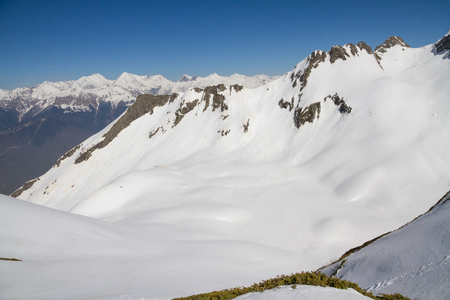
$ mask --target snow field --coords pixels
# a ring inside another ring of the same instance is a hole
[[[294,111],[278,107],[279,99],[299,101],[300,84],[293,88],[289,73],[259,88],[223,92],[229,109],[225,111],[204,109],[204,103],[199,104],[174,127],[175,113],[182,103],[202,99],[202,94],[192,90],[181,94],[172,102],[134,121],[105,148],[94,151],[91,158],[79,164],[73,164],[79,155],[100,141],[108,128],[84,142],[75,154],[47,173],[19,198],[51,208],[46,208],[3,197],[2,201],[12,217],[0,219],[2,254],[22,259],[19,265],[10,263],[0,273],[0,289],[6,298],[48,297],[59,298],[69,295],[74,298],[112,299],[126,293],[132,297],[168,298],[251,284],[277,275],[317,269],[353,247],[404,224],[429,208],[448,188],[450,169],[450,133],[442,128],[450,128],[450,108],[446,97],[449,93],[450,62],[432,54],[431,47],[403,50],[398,45],[383,55],[380,67],[374,57],[361,50],[358,56],[330,64],[327,60],[312,71],[301,97],[300,106],[305,107],[316,102],[322,103],[319,118],[296,129],[293,122]],[[323,98],[338,93],[353,110],[349,115],[342,115],[332,101]],[[303,60],[292,73],[307,65]],[[149,132],[162,128],[150,139]],[[290,290],[283,287],[286,298]],[[243,131],[248,121],[248,132]]]

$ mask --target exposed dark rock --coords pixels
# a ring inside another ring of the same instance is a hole
[[[359,50],[364,50],[362,49],[367,50],[365,51],[369,54],[372,54],[373,52],[372,53],[372,48],[365,43],[365,42],[362,41],[358,43],[357,46],[361,49]]]
[[[292,82],[293,82],[295,77],[295,73],[293,72],[292,72],[290,77],[291,81]]]
[[[61,157],[56,161],[55,166],[58,167],[59,167],[61,162],[65,159],[71,157],[80,147],[80,145],[78,145],[67,152]]]
[[[19,196],[25,191],[32,187],[35,182],[41,179],[37,178],[32,180],[31,180],[27,182],[21,187],[15,191],[11,194],[11,197],[17,198]]]
[[[325,103],[327,99],[331,99],[338,108],[338,111],[342,114],[347,114],[351,113],[352,109],[351,107],[346,104],[343,97],[341,98],[336,92],[336,94],[332,96],[330,95],[324,98]]]
[[[184,115],[188,113],[195,108],[197,104],[199,101],[198,99],[194,100],[194,101],[186,103],[186,106],[184,102],[184,100],[180,105],[180,106],[176,112],[175,113],[176,117],[173,127],[175,127],[181,120],[184,116]]]
[[[159,127],[155,130],[154,130],[149,133],[149,138],[152,138],[155,134],[156,136],[156,134],[159,130],[160,129],[162,128],[160,127]]]
[[[226,130],[223,130],[221,132],[221,136],[225,136],[229,134],[228,133],[232,130],[229,129],[225,131]]]
[[[137,119],[147,113],[153,114],[153,109],[158,106],[163,106],[168,102],[172,102],[179,95],[175,93],[171,95],[156,95],[145,94],[138,96],[136,100],[127,110],[123,115],[111,128],[103,137],[104,139],[100,142],[92,147],[82,154],[76,159],[75,164],[77,164],[87,160],[91,157],[93,151],[103,148],[109,144],[120,132],[131,124],[131,122]]]
[[[236,92],[238,92],[242,90],[243,88],[243,86],[242,85],[234,84],[236,85],[231,85],[230,87],[230,91],[231,93],[232,89],[235,89]]]
[[[172,93],[169,98],[169,103],[171,103],[178,97],[178,93]],[[150,112],[153,113],[153,110]],[[162,96],[164,96],[163,94]]]
[[[199,93],[203,91],[203,89],[196,87],[194,89],[195,92]]]
[[[250,119],[248,119],[246,124],[243,124],[244,132],[245,133],[247,133],[249,128],[249,123]]]
[[[214,112],[216,109],[220,109],[223,113],[223,111],[228,109],[228,107],[226,103],[225,102],[225,96],[222,95],[217,92],[222,91],[226,89],[224,85],[220,84],[221,85],[213,86],[209,86],[204,89],[204,94],[202,100],[203,101],[205,101],[205,106],[203,110],[204,111],[209,107],[211,96],[212,94],[212,104],[213,110]]]
[[[441,53],[447,50],[450,50],[450,34],[448,34],[445,36],[435,44],[436,53]]]
[[[358,54],[358,50],[356,46],[353,44],[349,43],[345,46],[349,46],[350,47],[350,51],[353,56],[357,55]]]
[[[341,114],[347,114],[351,113],[352,109],[351,107],[344,103],[342,103],[339,107],[338,109]]]
[[[399,45],[403,47],[407,47],[410,48],[410,46],[404,42],[405,41],[401,38],[396,36],[391,36],[387,39],[380,45],[375,48],[375,51],[381,53],[385,53],[387,50],[388,49],[393,47],[397,45]]]
[[[328,54],[330,58],[330,62],[333,63],[337,60],[339,59],[346,60],[346,57],[350,57],[350,56],[345,49],[341,46],[333,46],[327,54]]]
[[[305,108],[297,108],[294,113],[294,123],[297,128],[298,128],[307,122],[311,123],[316,119],[316,115],[317,115],[317,119],[319,119],[321,106],[320,102],[317,102],[312,104]]]
[[[326,58],[326,53],[323,51],[314,51],[307,59],[308,64],[307,66],[303,71],[301,70],[296,73],[292,73],[290,78],[293,82],[293,86],[294,88],[297,84],[297,80],[299,80],[301,84],[300,87],[301,85],[300,91],[302,91],[306,85],[309,77],[313,68],[317,68],[321,62],[324,62]]]
[[[279,108],[285,109],[289,109],[290,112],[293,109],[294,105],[294,97],[293,99],[292,97],[291,102],[284,101],[284,99],[280,99],[280,102],[279,100],[278,105],[281,107]]]

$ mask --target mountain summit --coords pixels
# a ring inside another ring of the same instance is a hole
[[[0,228],[11,228],[18,236],[1,243],[2,253],[30,261],[21,268],[7,267],[0,278],[17,278],[0,287],[10,286],[10,295],[24,297],[50,292],[41,288],[45,282],[57,282],[50,293],[55,297],[69,293],[75,298],[128,294],[132,297],[168,298],[251,284],[265,278],[318,268],[335,259],[348,250],[404,224],[430,208],[448,189],[450,169],[450,102],[450,61],[445,58],[448,52],[436,53],[434,44],[412,49],[396,37],[395,42],[373,51],[364,43],[335,46],[327,52],[316,50],[281,77],[253,90],[238,84],[213,84],[164,95],[142,95],[118,118],[104,129],[64,154],[48,172],[23,186],[13,194],[19,199],[14,205],[5,200],[8,211],[23,210],[23,216],[0,224]],[[44,238],[38,239],[32,234],[34,227],[21,224],[25,218],[44,224]],[[49,249],[55,253],[52,261],[39,255]],[[32,237],[31,241],[19,236],[21,232]],[[41,205],[37,214],[32,203]],[[84,287],[75,291],[74,282]],[[20,241],[23,248],[12,247]],[[43,205],[57,210],[45,210]],[[393,292],[407,292],[407,288]],[[42,263],[47,270],[42,274]]]

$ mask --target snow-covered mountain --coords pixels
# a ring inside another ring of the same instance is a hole
[[[171,81],[160,75],[148,76],[140,76],[125,72],[115,80],[109,80],[99,74],[81,77],[77,80],[54,82],[47,81],[36,86],[11,90],[0,90],[0,108],[7,109],[14,109],[18,115],[19,121],[29,113],[35,114],[51,106],[57,106],[75,111],[91,110],[97,107],[102,102],[110,102],[114,107],[122,102],[131,104],[138,95],[147,93],[157,95],[184,92],[190,88],[197,87],[201,88],[222,83],[228,85],[237,84],[252,88],[260,86],[277,78],[264,75],[258,75],[251,77],[238,74],[234,74],[229,77],[224,77],[214,74],[204,77],[192,76],[185,74],[177,81]]]
[[[191,89],[171,95],[142,95],[114,122],[64,155],[48,172],[17,190],[13,196],[33,203],[2,198],[8,218],[0,218],[0,253],[23,260],[20,264],[12,262],[0,270],[0,289],[10,297],[60,297],[110,299],[125,294],[131,297],[167,298],[250,284],[276,275],[316,269],[336,259],[347,250],[404,224],[430,208],[448,189],[450,178],[450,85],[450,60],[447,34],[440,42],[419,48],[411,48],[399,37],[391,37],[373,51],[363,42],[334,47],[328,52],[316,51],[283,76],[261,87],[251,89],[235,85],[219,85]],[[32,203],[59,210],[55,211]]]
[[[450,191],[429,211],[403,227],[376,240],[346,256],[335,263],[322,270],[324,273],[357,283],[362,287],[376,293],[385,293],[398,292],[413,299],[450,299],[449,281],[450,277]]]
[[[151,76],[140,76],[128,73],[123,73],[115,80],[109,80],[99,74],[95,74],[71,81],[55,82],[45,82],[34,87],[20,88],[10,91],[0,90],[0,193],[9,194],[19,187],[25,182],[47,171],[61,155],[87,138],[102,129],[123,113],[128,106],[135,100],[138,95],[146,93],[155,94],[182,92],[195,87],[203,88],[209,85],[225,84],[230,85],[237,84],[252,88],[262,85],[276,78],[263,75],[258,75],[251,77],[235,74],[229,77],[223,77],[215,74],[205,77],[193,77],[185,74],[176,82],[171,81],[159,75]]]

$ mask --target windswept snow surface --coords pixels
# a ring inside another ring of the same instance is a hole
[[[329,299],[338,300],[367,300],[372,298],[364,296],[352,289],[344,290],[328,287],[299,285],[294,288],[290,286],[284,286],[280,288],[259,293],[251,293],[240,296],[234,299],[241,300],[271,300],[275,299],[292,300],[331,300]]]
[[[430,208],[447,189],[450,182],[450,84],[450,60],[444,58],[446,53],[436,55],[432,45],[415,49],[394,46],[381,55],[380,63],[364,49],[331,63],[329,57],[312,70],[303,89],[300,81],[293,82],[308,65],[308,59],[299,63],[294,70],[262,87],[238,91],[229,87],[217,93],[225,98],[221,107],[219,96],[207,102],[204,91],[191,90],[135,120],[104,148],[95,150],[87,160],[74,164],[78,157],[100,142],[113,125],[87,140],[70,156],[54,167],[20,195],[20,199],[57,209],[61,212],[6,198],[2,200],[13,218],[0,217],[1,255],[20,258],[24,262],[0,262],[0,290],[10,299],[69,298],[116,299],[125,293],[133,297],[164,298],[188,295],[236,286],[245,286],[277,275],[315,269],[337,258],[345,251],[383,233],[399,227]],[[295,109],[281,108],[283,101],[305,109],[313,103],[320,102],[320,116],[296,129],[293,122]],[[329,96],[337,94],[352,108],[351,114],[341,114]],[[179,113],[190,104],[191,108],[180,121]],[[350,53],[351,45],[343,47]]]
[[[336,277],[354,282],[374,293],[400,293],[413,299],[450,299],[450,191],[443,200],[429,212],[402,228],[378,240],[348,257],[343,265],[337,272]],[[329,267],[323,271],[330,274],[340,263]]]

